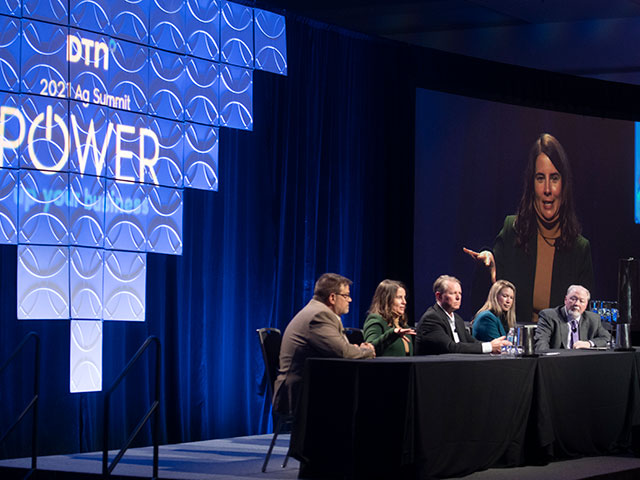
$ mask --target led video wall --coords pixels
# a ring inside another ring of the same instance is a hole
[[[254,68],[287,75],[285,17],[265,11],[221,0],[112,0],[56,2],[49,0],[0,0],[0,244],[18,244],[17,319],[71,320],[70,390],[74,392],[102,390],[102,321],[145,321],[146,252],[181,255],[183,194],[185,187],[214,191],[218,188],[218,128],[253,129],[252,85]]]
[[[462,251],[463,247],[478,250],[493,247],[507,215],[515,215],[523,193],[524,174],[533,143],[543,131],[554,135],[564,148],[571,170],[571,186],[575,210],[585,238],[589,240],[595,281],[591,294],[592,299],[608,301],[615,300],[618,294],[618,265],[621,258],[638,257],[640,233],[637,224],[640,218],[640,124],[626,120],[588,116],[509,104],[422,89],[416,89],[416,145],[414,251],[414,287],[416,294],[416,320],[432,304],[431,285],[437,276],[444,273],[455,275],[462,281],[463,301],[459,312],[465,320],[471,320],[487,298],[489,280],[485,269]],[[633,219],[634,194],[636,211]]]

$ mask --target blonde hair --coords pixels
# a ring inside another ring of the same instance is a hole
[[[506,318],[507,324],[509,328],[514,328],[516,323],[515,310],[515,296],[516,290],[514,285],[510,282],[506,280],[497,280],[492,286],[490,290],[486,301],[483,306],[479,309],[474,318],[484,311],[490,311],[499,318],[504,315]],[[514,297],[511,307],[506,313],[503,311],[498,302],[498,296],[502,289],[507,288],[512,289]]]

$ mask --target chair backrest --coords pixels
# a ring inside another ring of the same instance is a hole
[[[273,388],[278,373],[279,363],[279,358],[281,343],[281,333],[279,329],[275,328],[261,328],[257,330],[261,347],[265,368],[270,398],[273,398]]]
[[[345,327],[344,331],[348,339],[351,344],[359,345],[364,342],[364,337],[362,329],[351,327]]]

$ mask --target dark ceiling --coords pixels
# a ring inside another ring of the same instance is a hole
[[[398,2],[377,0],[265,0],[265,3],[281,10],[346,28],[355,31],[446,51],[513,64],[640,85],[640,0],[407,0]]]

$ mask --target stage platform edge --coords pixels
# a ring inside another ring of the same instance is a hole
[[[159,446],[159,479],[192,480],[286,480],[298,478],[299,463],[291,458],[286,468],[281,468],[289,443],[289,435],[280,435],[266,473],[260,471],[272,434],[266,434]],[[612,456],[590,457],[552,462],[546,465],[486,470],[458,478],[466,480],[564,480],[640,480],[640,457],[630,456]],[[73,480],[102,478],[102,452],[90,452],[74,454],[38,457],[38,471],[29,479],[46,480]],[[128,480],[152,477],[152,447],[130,448],[109,477],[115,480]],[[0,460],[0,478],[4,480],[23,479],[30,466],[31,458]],[[117,452],[111,451],[110,460]]]

